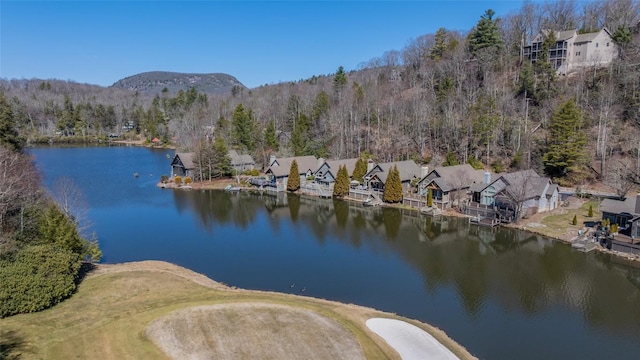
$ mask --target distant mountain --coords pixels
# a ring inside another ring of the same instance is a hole
[[[231,92],[233,87],[245,88],[245,86],[234,77],[230,75],[222,73],[216,73],[202,74],[152,71],[138,74],[124,78],[114,83],[112,87],[130,90],[152,95],[160,93],[166,88],[171,94],[175,94],[180,90],[186,91],[193,87],[200,92],[212,94],[223,94]]]

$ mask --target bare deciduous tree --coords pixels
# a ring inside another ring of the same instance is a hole
[[[25,226],[25,219],[24,212],[31,205],[35,204],[41,195],[41,190],[39,182],[39,177],[31,158],[27,155],[12,151],[0,145],[0,252],[2,252],[2,246],[6,245],[10,239],[9,235],[15,231],[22,231]]]

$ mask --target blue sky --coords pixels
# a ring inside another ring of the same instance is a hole
[[[465,31],[474,26],[486,9],[492,8],[499,17],[521,8],[522,0],[486,1],[200,1],[171,2],[167,1],[82,1],[50,1],[42,2],[1,0],[0,5],[0,78],[52,78],[108,86],[124,77],[147,71],[170,71],[196,73],[228,73],[250,88],[285,81],[295,81],[317,75],[334,73],[340,65],[351,71],[360,64],[391,50],[400,50],[412,39],[424,34],[433,33],[440,27]]]

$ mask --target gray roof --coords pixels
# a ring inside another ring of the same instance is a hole
[[[463,164],[459,165],[438,167],[433,169],[432,172],[435,172],[438,176],[437,178],[433,179],[441,190],[446,191],[467,188],[475,184],[482,183],[485,171],[481,169],[477,170],[473,168],[470,164]]]
[[[190,170],[195,169],[195,166],[193,160],[193,153],[176,153],[173,161],[175,161],[177,157],[182,163],[185,169]]]
[[[565,41],[571,38],[576,35],[577,31],[574,29],[572,30],[558,31],[554,31],[555,35],[556,41]],[[538,35],[542,34],[545,38],[549,34],[551,30],[549,29],[543,29]],[[542,39],[539,41],[541,42],[544,40]]]
[[[305,174],[309,169],[313,172],[317,170],[318,162],[315,156],[298,156],[300,157],[276,158],[276,160],[278,165],[270,166],[266,171],[272,173],[278,177],[288,176],[291,168],[291,163],[296,160],[300,174]]]
[[[599,31],[597,32],[581,34],[577,35],[575,40],[574,43],[583,42],[590,42],[594,40],[600,33]]]
[[[401,181],[403,182],[410,181],[414,178],[419,178],[421,174],[421,167],[416,164],[413,160],[405,160],[405,161],[382,163],[376,164],[383,171],[374,173],[373,172],[375,169],[370,172],[371,173],[379,178],[381,182],[385,182],[388,175],[389,171],[393,166],[397,166]]]
[[[601,204],[600,208],[602,212],[615,213],[613,214],[628,213],[636,216],[640,215],[640,193],[635,196],[630,196],[626,197],[624,201],[620,200],[612,199],[604,199]]]
[[[228,154],[231,160],[231,164],[232,166],[237,165],[243,165],[250,164],[255,165],[255,162],[251,156],[247,154],[240,154],[235,150],[229,150]]]
[[[359,158],[350,158],[352,159],[334,160],[329,160],[325,161],[331,170],[332,174],[337,175],[337,172],[340,166],[346,166],[349,176],[351,176],[352,175],[355,168],[355,165],[358,159]]]
[[[505,180],[508,185],[508,190],[514,192],[524,190],[524,198],[528,199],[547,195],[545,190],[551,179],[545,177],[541,177],[533,170],[523,170],[503,175],[501,178]]]
[[[562,41],[567,40],[573,37],[577,32],[574,28],[573,30],[560,31],[556,31],[555,36],[556,34],[556,40],[558,41]]]

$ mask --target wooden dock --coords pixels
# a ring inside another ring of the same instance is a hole
[[[481,226],[493,227],[497,226],[501,223],[498,219],[486,217],[477,216],[469,218],[469,223],[474,224]]]

